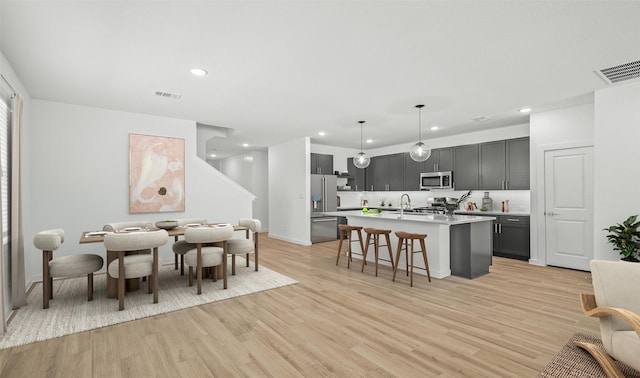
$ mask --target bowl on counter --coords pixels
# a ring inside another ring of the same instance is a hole
[[[162,220],[164,221],[159,221],[154,224],[158,228],[166,230],[170,230],[175,228],[179,225],[177,220]]]

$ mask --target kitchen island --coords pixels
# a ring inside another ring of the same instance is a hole
[[[436,278],[442,278],[453,275],[471,279],[488,273],[492,261],[493,241],[492,223],[493,217],[465,215],[411,214],[400,214],[395,212],[365,213],[361,211],[342,211],[338,214],[347,218],[348,224],[368,228],[375,228],[392,230],[391,237],[392,250],[395,258],[398,240],[393,232],[398,231],[427,234],[426,245],[431,277]],[[425,268],[421,258],[414,258],[415,267]],[[404,253],[401,254],[399,265],[400,269],[404,269],[405,265]],[[352,243],[353,252],[361,252],[359,243]],[[368,253],[367,261],[374,261],[374,253]],[[419,269],[415,273],[427,275],[425,270]],[[380,264],[391,266],[388,262],[380,260]],[[366,240],[366,235],[363,231],[363,244]],[[382,257],[386,253],[382,247]],[[335,216],[339,213],[326,213]]]

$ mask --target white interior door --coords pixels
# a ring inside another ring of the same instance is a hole
[[[593,146],[545,151],[545,213],[546,257],[548,265],[584,270],[589,271],[589,262],[593,257],[593,157]]]

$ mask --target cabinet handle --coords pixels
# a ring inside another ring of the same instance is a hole
[[[355,185],[355,190],[357,193],[358,189],[358,185]]]
[[[374,187],[375,186],[371,185],[371,191],[374,191]]]
[[[497,233],[497,228],[498,224],[496,222],[494,225],[494,233]]]
[[[501,235],[502,231],[502,224],[499,224],[499,232]]]
[[[519,222],[520,220],[521,219],[511,218],[507,218],[507,221],[514,222]]]
[[[508,180],[505,180],[505,189],[508,190],[509,189],[508,184]]]

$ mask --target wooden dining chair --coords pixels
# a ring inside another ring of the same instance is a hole
[[[255,271],[258,271],[258,234],[261,230],[261,223],[258,219],[244,218],[240,218],[238,224],[239,226],[248,228],[246,229],[245,238],[236,239],[232,239],[227,242],[228,249],[228,253],[232,256],[232,260],[231,264],[232,268],[232,275],[235,275],[235,255],[245,255],[246,267],[249,267],[249,254],[254,254],[254,261]]]
[[[39,232],[35,235],[33,239],[34,246],[43,251],[43,261],[42,259],[43,272],[42,276],[43,282],[43,309],[49,308],[49,300],[53,298],[53,290],[52,286],[54,277],[70,277],[87,276],[88,284],[87,295],[90,302],[93,298],[93,273],[101,269],[104,261],[101,256],[93,254],[75,254],[53,258],[53,252],[57,250],[64,241],[64,229],[53,229]]]
[[[145,277],[148,277],[149,293],[154,292],[154,303],[158,303],[158,247],[167,243],[168,238],[168,234],[166,230],[159,230],[157,231],[131,232],[129,233],[112,233],[105,235],[104,240],[105,249],[109,252],[116,252],[119,256],[109,264],[107,269],[109,276],[118,280],[118,287],[119,310],[124,311],[125,279]],[[140,250],[152,249],[153,255],[141,254],[125,255],[125,252]]]
[[[189,251],[196,247],[195,245],[187,242],[186,240],[179,240],[179,238],[176,234],[172,248],[174,255],[174,266],[176,271],[178,268],[178,257],[180,257],[180,274],[184,276],[184,255]],[[176,219],[179,227],[184,227],[187,225],[193,224],[206,225],[208,220],[205,218],[184,218],[182,219]]]
[[[196,246],[184,255],[184,261],[189,267],[189,286],[193,286],[193,275],[195,267],[197,278],[197,294],[200,295],[202,291],[202,279],[204,267],[213,267],[222,266],[223,281],[223,288],[227,290],[227,241],[233,237],[234,233],[234,228],[230,225],[225,226],[205,226],[186,229],[184,234],[186,242],[191,243]],[[214,279],[216,279],[215,270],[212,274]]]

